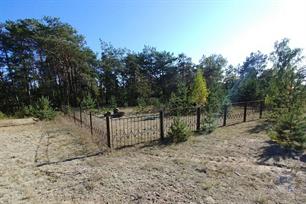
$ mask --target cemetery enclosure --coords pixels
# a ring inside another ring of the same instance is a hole
[[[89,130],[91,134],[95,136],[96,141],[101,147],[115,148],[113,149],[134,145],[139,143],[152,141],[166,138],[170,127],[176,117],[178,117],[187,124],[191,131],[200,131],[203,118],[205,117],[205,113],[203,107],[190,107],[190,108],[163,110],[157,113],[141,114],[119,117],[105,116],[107,117],[98,117],[91,112],[85,111],[80,108],[74,108],[66,114],[76,124]],[[263,117],[264,109],[263,101],[253,101],[251,102],[244,102],[234,103],[229,106],[225,106],[221,112],[215,114],[216,124],[217,127],[221,127],[259,119]]]

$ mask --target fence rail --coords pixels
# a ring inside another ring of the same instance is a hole
[[[69,111],[65,111],[67,116],[76,124],[88,130],[89,130],[95,141],[100,147],[106,147],[112,149],[116,149],[141,143],[148,142],[165,138],[175,118],[178,117],[193,131],[200,131],[202,121],[205,116],[205,113],[201,107],[189,107],[191,108],[163,110],[158,113],[145,114],[141,115],[126,116],[117,118],[111,116],[99,117],[91,112],[85,111],[80,108],[73,108]],[[264,105],[263,101],[252,101],[250,102],[244,102],[234,103],[228,106],[224,106],[222,111],[215,114],[217,125],[217,127],[232,125],[240,123],[259,119],[263,117]]]

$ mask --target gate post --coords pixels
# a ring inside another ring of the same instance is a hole
[[[227,114],[227,105],[224,105],[224,109],[223,122],[223,126],[226,126]]]
[[[201,111],[200,107],[197,107],[196,118],[197,116],[196,121],[196,131],[200,131],[200,122],[201,118],[200,120],[201,115]]]
[[[110,116],[106,116],[106,121],[107,135],[107,144],[110,149],[112,148],[111,141],[111,137],[110,122]]]
[[[160,112],[160,139],[163,140],[164,138],[164,113],[162,109]]]
[[[245,102],[244,105],[244,109],[243,122],[246,122],[247,110],[247,102]]]

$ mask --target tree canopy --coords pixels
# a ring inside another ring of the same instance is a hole
[[[269,97],[281,97],[271,94],[270,84],[273,80],[280,84],[287,68],[291,66],[292,73],[296,73],[302,62],[302,50],[289,48],[289,40],[285,39],[277,43],[273,52],[268,55],[259,51],[251,53],[241,65],[234,66],[229,64],[224,56],[218,54],[204,55],[197,65],[184,52],[177,55],[167,51],[162,51],[150,46],[145,46],[142,50],[137,52],[122,48],[116,48],[111,44],[100,40],[101,50],[98,56],[86,44],[85,37],[80,34],[69,24],[62,22],[59,18],[47,17],[41,19],[24,19],[0,23],[0,111],[7,113],[12,113],[21,108],[33,104],[43,96],[49,99],[53,108],[59,108],[63,105],[79,106],[84,100],[88,102],[89,96],[94,101],[96,106],[134,106],[140,104],[166,104],[171,103],[175,104],[190,103],[190,97],[198,98],[196,102],[200,104],[207,103],[210,111],[215,112],[219,110],[224,101],[230,98],[232,102],[237,101],[249,101],[263,99],[270,93]],[[195,97],[193,89],[197,89],[202,97]],[[305,89],[305,79],[302,80],[301,87]],[[204,87],[202,79],[205,79],[207,83]],[[193,81],[200,85],[193,87]]]

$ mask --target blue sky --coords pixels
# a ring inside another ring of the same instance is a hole
[[[0,21],[13,20],[24,18],[41,18],[45,16],[53,16],[60,17],[62,21],[69,23],[85,36],[88,46],[96,52],[100,51],[99,39],[110,42],[116,47],[125,47],[139,52],[145,45],[155,46],[159,50],[166,50],[177,54],[182,52],[191,57],[196,64],[203,54],[208,55],[215,53],[224,55],[231,64],[241,63],[251,51],[261,50],[268,53],[272,50],[274,41],[288,36],[291,40],[292,46],[306,48],[306,28],[305,1],[291,0],[216,0],[170,0],[166,1],[158,0],[114,0],[110,1],[94,0],[0,0]]]

